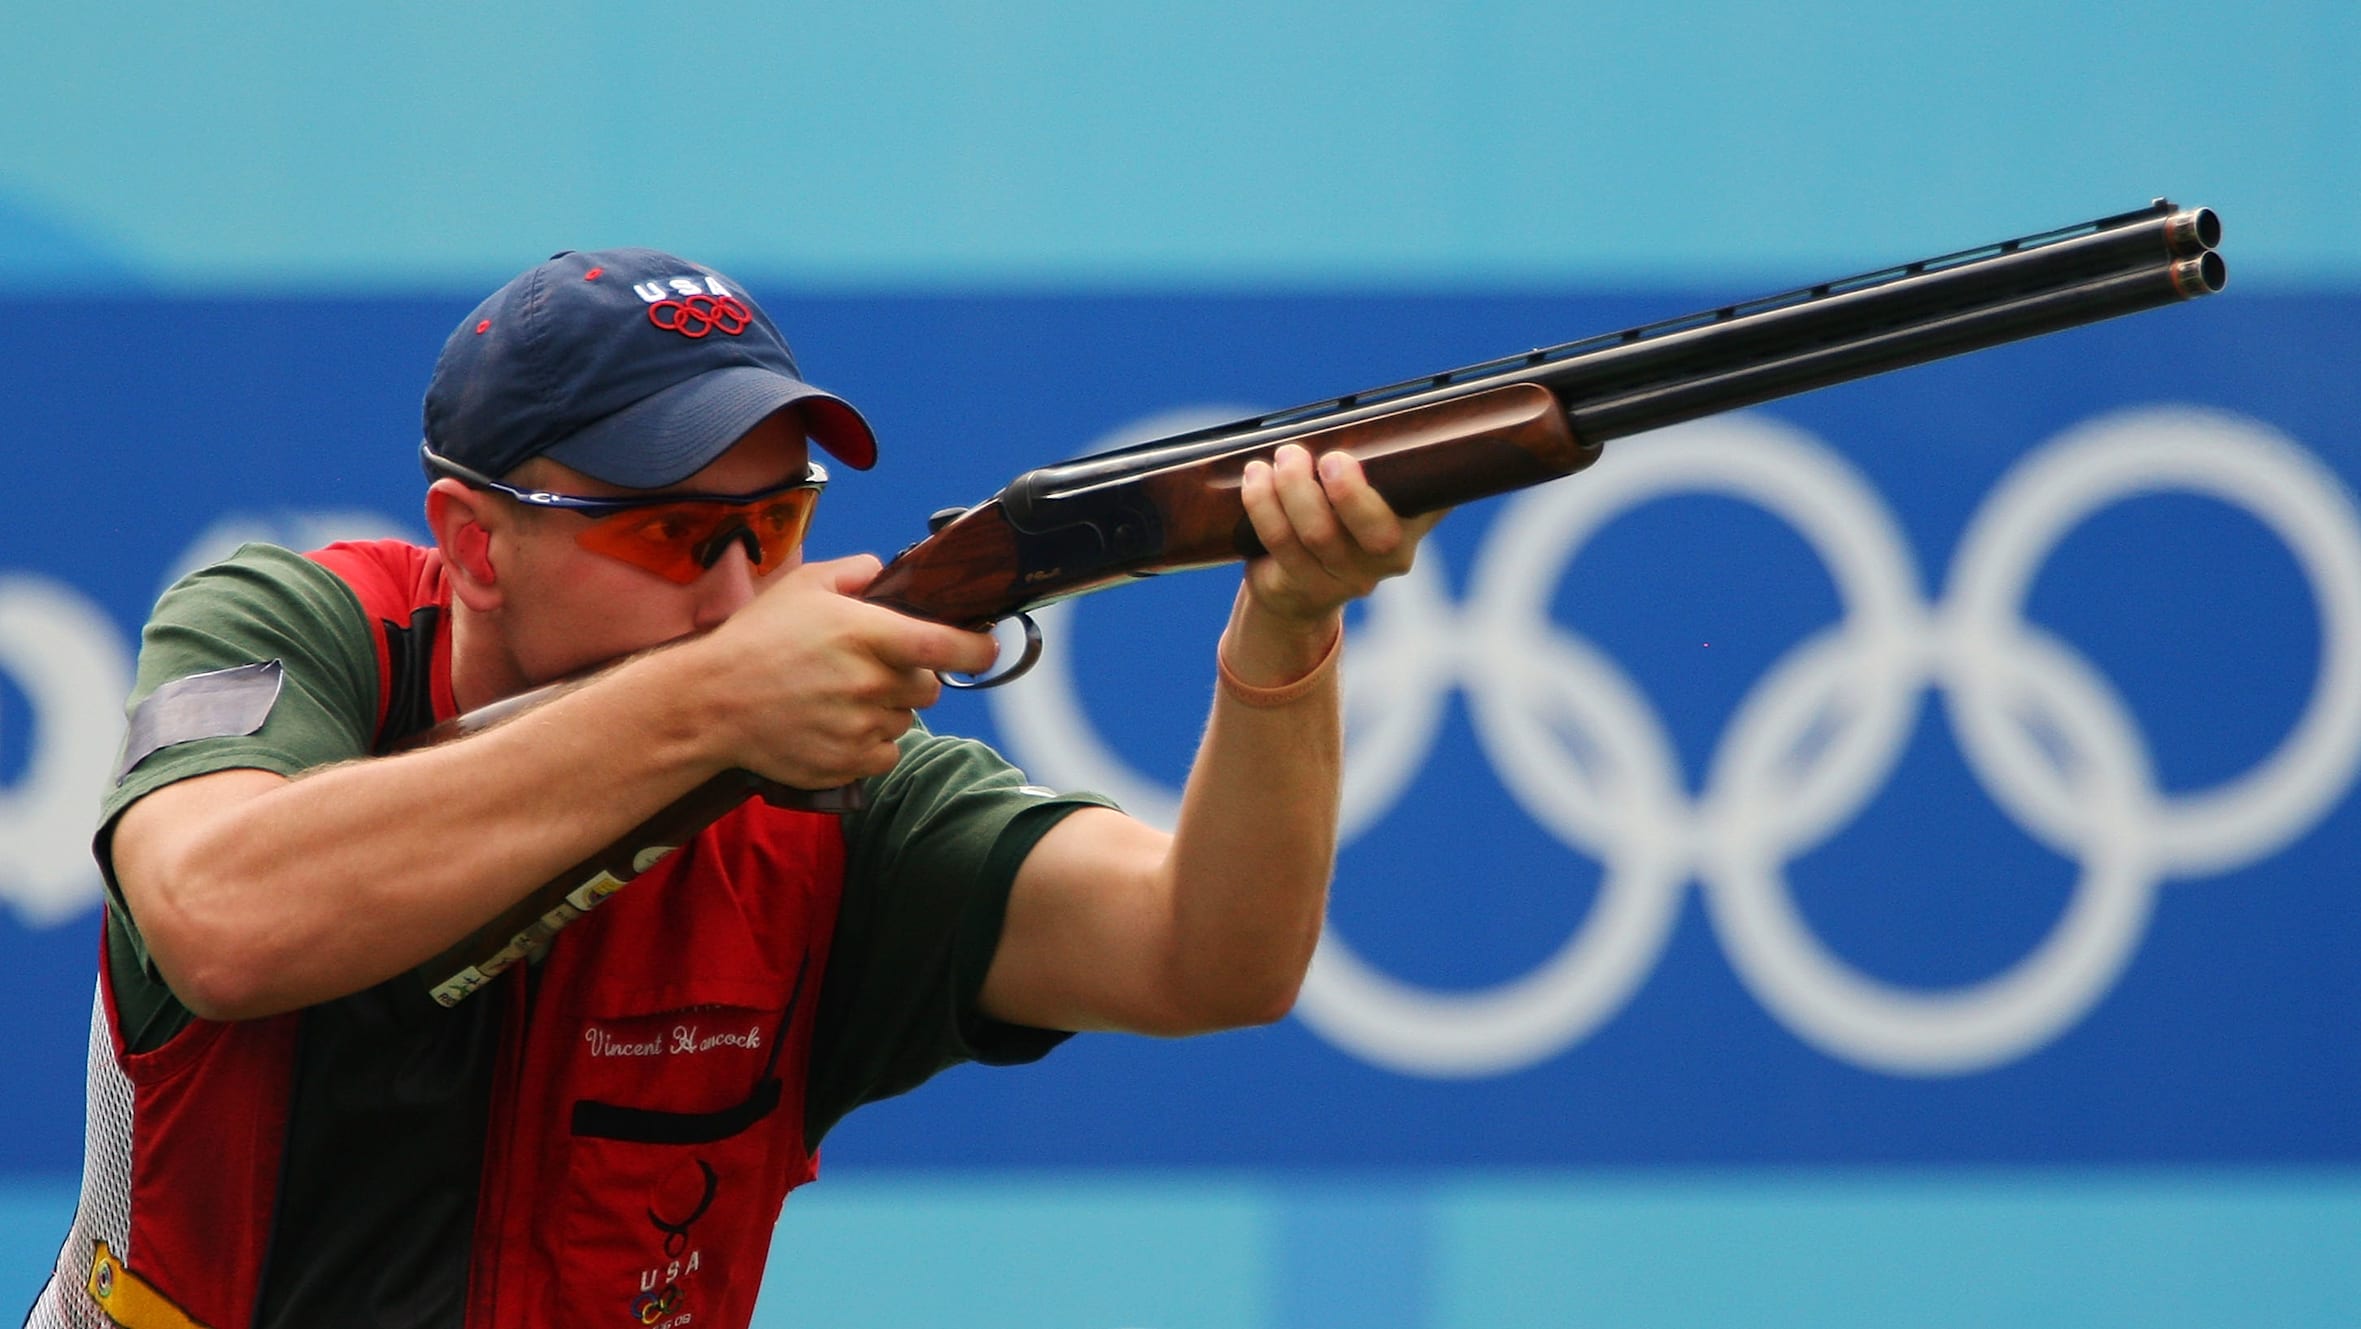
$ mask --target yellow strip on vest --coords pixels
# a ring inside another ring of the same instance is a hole
[[[111,1322],[123,1329],[206,1329],[157,1289],[116,1259],[103,1241],[96,1245],[87,1289]]]

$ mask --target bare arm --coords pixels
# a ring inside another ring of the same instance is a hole
[[[1272,554],[1251,564],[1218,651],[1239,688],[1220,688],[1183,796],[1179,823],[1171,836],[1102,808],[1076,812],[1045,836],[1019,870],[998,951],[983,990],[983,1007],[997,1019],[1046,1027],[1179,1034],[1276,1020],[1291,1007],[1318,938],[1333,866],[1342,767],[1340,691],[1335,670],[1323,666],[1342,631],[1343,605],[1406,568],[1434,517],[1403,522],[1368,487],[1356,463],[1334,453],[1317,472],[1302,449],[1282,448],[1274,467],[1250,466],[1242,491],[1257,533]]]
[[[780,574],[754,602],[715,632],[647,653],[500,727],[439,748],[336,765],[290,780],[262,770],[230,769],[164,786],[119,817],[111,846],[116,878],[160,972],[191,1011],[218,1020],[268,1015],[360,990],[417,964],[718,770],[740,765],[807,788],[833,785],[888,769],[913,710],[935,698],[934,668],[974,669],[990,663],[989,640],[863,605],[845,595],[874,573],[874,560],[854,559]]]

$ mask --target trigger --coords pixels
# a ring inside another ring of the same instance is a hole
[[[938,672],[937,676],[945,687],[957,690],[983,690],[1003,685],[1025,674],[1036,664],[1042,653],[1044,639],[1038,625],[1029,613],[1020,610],[1015,615],[1025,634],[1025,644],[1020,658],[1011,666],[989,676],[964,678],[951,674]]]

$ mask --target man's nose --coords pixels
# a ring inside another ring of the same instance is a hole
[[[745,540],[731,539],[693,585],[695,593],[694,614],[696,628],[701,631],[716,627],[752,600],[758,587],[757,575]]]

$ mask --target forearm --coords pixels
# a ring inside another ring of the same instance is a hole
[[[1052,1027],[1176,1034],[1276,1020],[1292,1006],[1317,944],[1335,857],[1343,768],[1340,682],[1325,662],[1341,644],[1343,606],[1409,568],[1418,541],[1439,514],[1403,522],[1388,509],[1350,458],[1332,451],[1315,466],[1305,450],[1290,444],[1245,468],[1239,491],[1267,556],[1252,561],[1219,647],[1226,670],[1170,837],[1111,812],[1078,812],[1042,838],[1019,871],[983,995],[984,1010],[1002,1019]]]
[[[1341,651],[1341,613],[1307,623],[1279,620],[1241,594],[1219,648],[1227,678],[1219,688],[1185,793],[1167,865],[1174,921],[1174,986],[1192,1012],[1211,1025],[1230,1025],[1274,1021],[1290,1009],[1319,937],[1334,862],[1342,773],[1341,695],[1334,655]]]
[[[246,1018],[294,1008],[359,990],[418,964],[546,879],[614,839],[722,765],[686,690],[663,687],[665,671],[680,667],[661,652],[623,665],[565,696],[482,734],[431,749],[328,767],[289,781],[257,771],[230,770],[160,789],[126,811],[115,833],[115,872],[160,969],[190,1009],[212,1018]]]
[[[1282,628],[1240,603],[1220,647],[1231,673],[1250,688],[1306,681],[1282,706],[1247,705],[1229,685],[1219,690],[1170,835],[1107,809],[1083,809],[1064,819],[1038,842],[1019,870],[980,1000],[985,1013],[1012,1023],[1073,1030],[1113,1030],[1172,1036],[1274,1021],[1290,1008],[1318,936],[1333,859],[1341,764],[1339,697],[1335,670],[1320,666],[1339,629],[1333,618]]]

